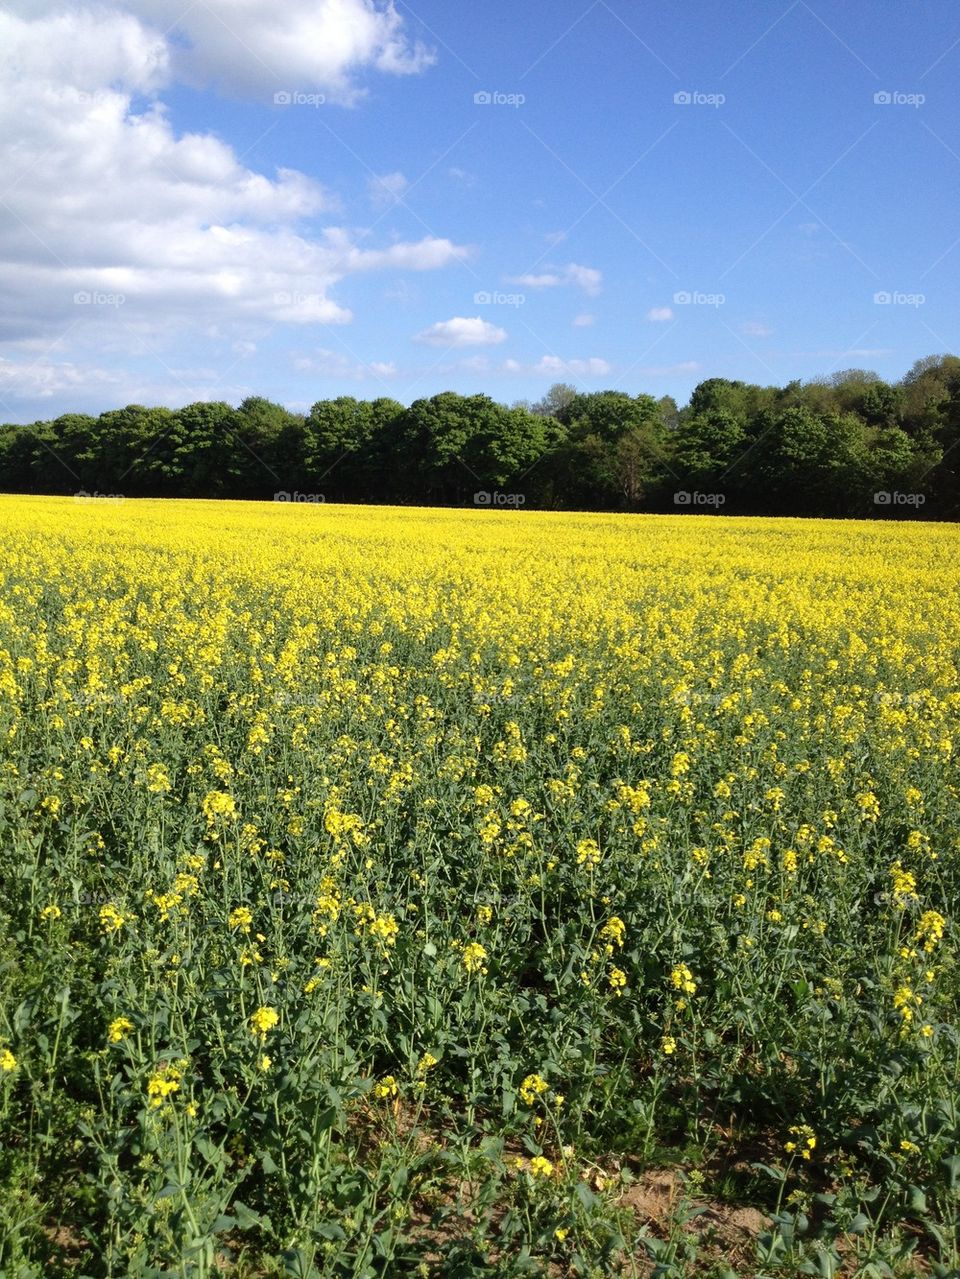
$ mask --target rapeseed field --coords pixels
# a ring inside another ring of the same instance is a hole
[[[960,1131],[957,928],[960,893],[960,531],[944,525],[217,503],[0,497],[0,1268],[5,1276],[124,1276],[747,1275],[960,1274]],[[668,1221],[644,1221],[631,1194],[649,1168],[674,1167],[682,1190]],[[762,1210],[766,1225],[737,1255],[697,1212],[740,1203]]]

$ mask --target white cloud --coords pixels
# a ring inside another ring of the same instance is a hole
[[[570,263],[565,270],[567,279],[578,286],[590,295],[596,295],[601,291],[602,283],[602,272],[596,269]]]
[[[533,364],[525,364],[512,358],[505,359],[501,367],[506,373],[540,376],[549,376],[555,378],[567,376],[596,377],[607,376],[613,371],[613,367],[607,360],[597,357],[562,359],[556,356],[548,355]]]
[[[414,341],[433,346],[452,347],[485,346],[502,343],[508,336],[505,330],[481,318],[455,317],[447,321],[437,323],[415,336]]]
[[[96,332],[100,348],[125,338],[128,345],[216,325],[220,333],[251,321],[336,324],[350,321],[352,314],[330,295],[339,281],[356,272],[433,270],[462,260],[471,250],[433,236],[378,248],[359,248],[359,234],[332,226],[318,233],[304,231],[305,219],[337,213],[338,201],[314,179],[282,167],[272,177],[246,167],[229,144],[206,132],[177,135],[157,94],[171,79],[173,46],[134,15],[162,17],[168,5],[129,3],[127,14],[106,8],[44,14],[44,0],[17,0],[30,19],[0,11],[0,172],[4,173],[6,213],[0,224],[1,338],[11,342]],[[319,29],[336,13],[363,12],[375,28],[380,20],[366,0],[319,0]],[[302,2],[270,9],[284,40],[308,10]],[[255,30],[269,8],[259,0],[242,0]],[[113,300],[75,304],[77,293]],[[223,9],[223,0],[207,1],[207,16]],[[133,94],[147,96],[147,105],[134,109]],[[196,5],[195,21],[207,22]]]
[[[7,410],[7,420],[33,422],[39,415],[34,401],[60,397],[66,399],[70,412],[85,407],[97,413],[106,403],[112,406],[134,403],[179,407],[191,402],[221,400],[237,404],[256,390],[248,383],[224,379],[213,369],[157,368],[156,374],[144,374],[142,370],[106,368],[97,364],[55,359],[50,356],[33,361],[20,363],[0,357],[0,397],[6,402],[23,401],[24,408]]]
[[[21,398],[46,398],[64,391],[76,392],[113,386],[120,382],[120,376],[116,373],[105,369],[43,359],[20,363],[0,356],[0,395]]]
[[[563,277],[554,273],[544,273],[537,275],[528,273],[520,276],[506,278],[506,283],[521,285],[525,287],[535,289],[556,287],[564,283]]]
[[[602,282],[602,271],[572,263],[562,268],[548,268],[546,272],[538,274],[530,273],[515,277],[507,277],[507,283],[519,285],[533,289],[551,288],[571,284],[579,287],[587,294],[592,296],[601,292]]]
[[[760,322],[748,321],[740,325],[740,331],[745,335],[760,338],[764,338],[772,336],[773,330]]]
[[[544,356],[534,367],[534,372],[555,375],[563,375],[568,374],[593,377],[607,375],[612,372],[612,365],[604,359],[596,357],[585,359],[576,358],[564,360],[554,356]]]
[[[160,32],[172,32],[171,50],[178,78],[238,95],[269,99],[281,91],[320,91],[332,102],[352,104],[363,94],[356,77],[366,69],[392,74],[416,74],[434,62],[433,54],[419,43],[411,43],[394,5],[365,0],[261,0],[209,0],[191,5],[181,0],[112,0],[111,9],[132,15]],[[5,6],[32,17],[63,5],[63,0],[14,0]]]
[[[409,185],[408,179],[400,171],[380,176],[374,176],[368,179],[368,191],[372,204],[381,207],[389,207],[400,203]]]
[[[674,319],[674,313],[671,307],[655,307],[648,310],[646,314],[647,320],[653,322],[668,322]]]
[[[595,324],[596,317],[588,313],[583,313],[578,315],[573,319],[572,324],[575,327],[589,327]]]

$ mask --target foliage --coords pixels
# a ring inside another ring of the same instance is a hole
[[[225,403],[198,402],[175,411],[134,405],[92,417],[70,413],[50,422],[0,426],[0,489],[7,492],[268,499],[281,492],[338,502],[473,505],[475,494],[503,493],[515,506],[591,510],[675,510],[678,492],[698,494],[689,509],[742,513],[858,517],[882,515],[960,518],[960,356],[933,356],[918,362],[898,385],[889,384],[867,370],[849,369],[825,378],[776,388],[713,377],[697,385],[683,410],[672,400],[611,390],[585,393],[557,383],[536,403],[506,407],[485,395],[463,396],[448,390],[405,407],[387,396],[364,402],[348,396],[317,402],[306,416],[251,396],[235,409]]]

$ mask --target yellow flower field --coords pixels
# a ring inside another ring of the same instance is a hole
[[[960,1267],[960,1132],[957,935],[960,888],[960,533],[955,526],[158,501],[114,503],[0,496],[0,1271],[10,1276],[333,1276],[582,1274],[768,1274],[910,1273],[912,1252],[946,1276]],[[762,1206],[773,1223],[741,1270],[710,1271],[692,1236],[675,1246],[646,1232],[627,1209],[629,1180],[659,1161],[698,1167],[690,1186]]]

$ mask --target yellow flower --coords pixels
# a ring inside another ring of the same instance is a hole
[[[526,1105],[533,1105],[537,1097],[541,1095],[548,1090],[549,1084],[538,1074],[534,1073],[527,1076],[520,1085],[519,1094]]]
[[[485,975],[488,970],[484,963],[488,956],[486,949],[480,944],[476,942],[471,942],[464,947],[461,958],[462,963],[468,973],[478,972]]]
[[[665,1055],[670,1055],[675,1053],[677,1045],[674,1037],[667,1035],[662,1038],[661,1045],[662,1050]]]
[[[14,1071],[18,1065],[17,1060],[11,1051],[7,1047],[0,1050],[0,1071],[8,1073]]]
[[[567,1228],[558,1228],[554,1231],[554,1235],[557,1240],[562,1243],[568,1235],[569,1231]]]
[[[278,1012],[270,1006],[261,1006],[250,1016],[249,1021],[251,1032],[263,1039],[269,1031],[276,1027],[280,1019]]]
[[[923,997],[916,994],[910,985],[905,983],[894,992],[893,999],[894,1008],[900,1013],[904,1023],[908,1023],[914,1018],[914,1009],[923,1002]]]
[[[379,1082],[375,1086],[373,1090],[374,1096],[380,1099],[384,1099],[388,1097],[397,1097],[399,1090],[398,1084],[395,1077],[391,1075],[387,1075]]]
[[[618,968],[614,967],[610,971],[608,979],[610,987],[618,995],[622,995],[623,989],[626,985],[627,979],[625,972]]]
[[[438,1059],[428,1052],[425,1052],[421,1057],[416,1068],[416,1074],[419,1076],[425,1076],[429,1070],[435,1067],[438,1063]]]
[[[111,902],[100,907],[99,918],[102,932],[106,935],[121,930],[130,917],[126,915]]]
[[[228,925],[233,930],[238,929],[245,934],[249,934],[253,920],[253,916],[251,910],[243,905],[234,909],[230,914],[228,918]]]
[[[217,818],[232,819],[237,816],[237,810],[235,802],[232,796],[222,791],[209,791],[202,801],[202,811],[209,825],[215,824]]]
[[[543,1156],[535,1156],[530,1160],[529,1170],[532,1176],[547,1178],[553,1176],[555,1170],[552,1162]]]
[[[60,907],[55,904],[49,904],[40,911],[40,918],[46,920],[56,920],[60,918],[62,914]]]
[[[616,916],[612,916],[600,930],[600,937],[611,942],[617,946],[622,948],[625,939],[626,927],[623,920]]]
[[[599,845],[595,840],[587,838],[579,841],[576,848],[577,861],[579,865],[592,869],[598,865],[601,859],[601,855]]]
[[[784,1143],[784,1148],[788,1153],[793,1154],[799,1150],[803,1160],[807,1161],[811,1160],[811,1153],[818,1143],[813,1129],[806,1125],[790,1126],[789,1132],[799,1140],[789,1140]]]
[[[160,1107],[167,1097],[179,1091],[183,1074],[182,1070],[178,1064],[168,1063],[157,1068],[148,1080],[147,1091],[151,1107]]]
[[[891,877],[892,885],[891,890],[894,903],[902,908],[911,900],[916,899],[916,880],[913,874],[903,869],[901,864],[898,860],[890,869],[889,873]]]
[[[110,1043],[119,1043],[134,1029],[134,1025],[128,1018],[121,1016],[111,1021],[108,1028],[107,1038]]]
[[[262,1054],[259,1059],[258,1066],[261,1072],[268,1072],[272,1065],[272,1060],[268,1054]]]
[[[670,982],[674,989],[681,990],[688,994],[696,993],[697,985],[690,969],[682,962],[673,967],[670,974]]]
[[[172,786],[168,772],[162,764],[151,764],[147,769],[147,791],[158,794],[166,794],[171,791]]]
[[[921,915],[916,932],[916,940],[924,943],[923,948],[925,952],[930,953],[943,938],[946,922],[943,916],[934,910],[928,910]]]

